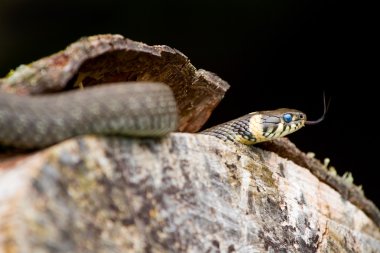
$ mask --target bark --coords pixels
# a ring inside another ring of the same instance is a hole
[[[228,83],[224,81],[214,74],[205,70],[195,68],[187,57],[180,52],[167,46],[149,46],[143,43],[126,39],[119,35],[99,35],[84,38],[72,44],[62,51],[29,64],[20,66],[15,70],[10,72],[6,78],[0,79],[0,91],[21,94],[38,94],[63,91],[76,88],[80,86],[86,87],[96,85],[105,85],[109,83],[121,81],[156,81],[165,83],[171,87],[175,95],[177,101],[180,117],[179,131],[190,132],[195,132],[199,130],[209,117],[212,111],[218,104],[224,96],[229,87]]]

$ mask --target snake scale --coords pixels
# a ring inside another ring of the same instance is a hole
[[[0,146],[28,149],[34,149],[46,147],[68,138],[80,135],[89,134],[120,135],[144,137],[160,137],[176,130],[177,126],[178,116],[174,95],[169,87],[160,83],[132,83],[117,83],[46,95],[28,96],[0,93]],[[206,130],[200,133],[214,136],[223,140],[230,140],[249,145],[269,140],[287,135],[299,129],[308,123],[312,124],[317,122],[306,121],[306,115],[299,111],[291,109],[277,109],[279,110],[257,112],[251,113],[239,118]]]

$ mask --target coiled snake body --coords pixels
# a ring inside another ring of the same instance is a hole
[[[175,99],[172,92],[168,86],[158,83],[129,83],[128,85],[122,84],[114,84],[56,94],[37,96],[22,96],[0,93],[0,145],[25,149],[33,149],[45,147],[74,136],[86,134],[104,134],[152,137],[162,136],[176,130],[178,118]],[[235,141],[250,145],[287,135],[303,127],[306,122],[306,115],[299,111],[291,109],[280,109],[271,111],[255,112],[206,130],[200,133],[214,136],[224,140]]]

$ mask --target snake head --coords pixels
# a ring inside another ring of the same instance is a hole
[[[300,111],[293,109],[282,108],[276,110],[266,111],[262,111],[253,113],[250,123],[250,130],[254,133],[257,138],[258,142],[265,141],[285,136],[298,130],[304,126],[306,121],[306,114]]]
[[[307,121],[306,114],[298,110],[285,108],[277,109],[277,110],[253,112],[245,115],[241,117],[202,131],[203,134],[211,135],[221,139],[235,141],[246,145],[250,145],[271,140],[285,136],[298,130],[306,125],[311,125],[320,123],[325,117],[327,110],[326,102],[324,105],[324,113],[319,119],[312,121]]]

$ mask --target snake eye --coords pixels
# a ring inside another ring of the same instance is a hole
[[[283,119],[286,123],[290,123],[292,120],[292,115],[288,113],[286,113],[283,115]]]

